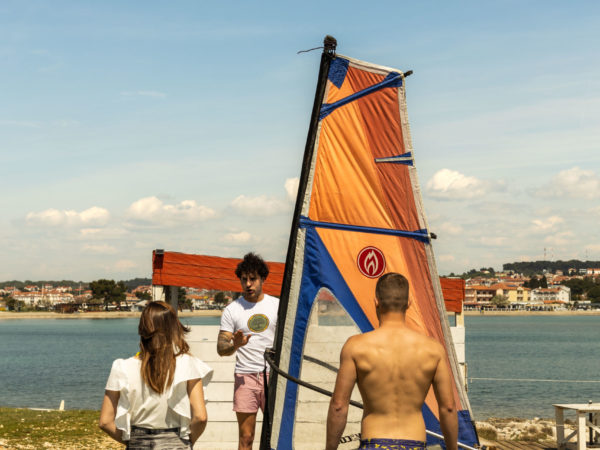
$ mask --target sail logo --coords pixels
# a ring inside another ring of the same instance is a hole
[[[368,278],[377,278],[384,272],[386,265],[385,258],[382,251],[375,247],[370,246],[362,249],[357,256],[357,265],[361,273]]]

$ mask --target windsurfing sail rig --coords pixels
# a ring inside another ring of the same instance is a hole
[[[384,272],[402,273],[410,282],[410,297],[406,320],[408,326],[439,341],[445,347],[454,379],[454,393],[459,416],[459,441],[470,446],[478,443],[467,396],[459,371],[448,323],[442,294],[416,172],[405,100],[405,72],[335,54],[335,39],[327,37],[322,58],[284,272],[274,353],[274,365],[293,380],[273,374],[270,382],[268,404],[261,439],[261,449],[290,449],[313,448],[324,442],[328,398],[298,385],[293,379],[300,379],[329,391],[333,391],[341,346],[349,336],[374,329],[378,324],[373,301],[376,281]],[[435,434],[441,435],[436,399],[431,390],[422,411],[429,434],[428,445],[444,444]],[[351,407],[343,441],[352,443],[359,434],[362,411]],[[356,388],[351,399],[361,401]]]

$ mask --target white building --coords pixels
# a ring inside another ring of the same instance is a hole
[[[536,288],[531,291],[531,298],[532,302],[541,303],[546,301],[550,302],[552,301],[556,302],[569,303],[571,300],[571,291],[569,287],[560,285],[549,288]]]

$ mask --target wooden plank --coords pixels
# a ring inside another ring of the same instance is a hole
[[[556,444],[551,441],[539,443],[535,442],[519,441],[487,441],[485,445],[488,449],[505,450],[556,450],[557,448]]]

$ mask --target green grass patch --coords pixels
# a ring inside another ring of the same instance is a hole
[[[18,449],[71,448],[109,448],[122,449],[123,446],[113,441],[98,428],[99,411],[77,410],[53,411],[38,411],[26,409],[0,408],[0,448],[5,447]]]

